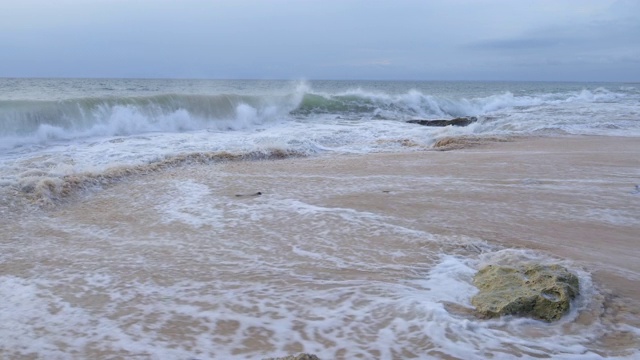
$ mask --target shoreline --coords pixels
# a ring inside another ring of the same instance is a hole
[[[96,191],[79,192],[59,205],[1,223],[4,279],[10,284],[1,288],[18,330],[3,334],[8,340],[0,354],[16,355],[28,350],[43,356],[74,351],[87,358],[115,354],[170,353],[183,358],[206,354],[214,358],[254,357],[311,351],[323,358],[351,358],[360,353],[379,358],[383,352],[460,357],[492,355],[524,356],[532,353],[616,356],[637,354],[640,321],[640,271],[637,235],[640,231],[640,194],[631,193],[638,177],[637,160],[640,138],[528,138],[453,151],[427,151],[328,156],[252,161],[203,162],[170,167],[142,176],[129,176]],[[470,279],[484,261],[524,261],[560,262],[580,277],[586,291],[573,305],[573,310],[554,325],[524,319],[477,320],[472,314],[471,296],[477,291]],[[17,332],[52,345],[44,355]],[[479,344],[493,342],[497,348],[487,349]],[[513,342],[524,343],[522,350],[511,347]],[[127,340],[114,343],[113,336]]]
[[[436,223],[424,225],[426,231],[463,234],[507,246],[515,246],[544,251],[554,255],[588,263],[597,282],[611,286],[615,292],[640,301],[640,251],[636,240],[640,230],[640,194],[635,193],[635,185],[640,184],[639,165],[640,137],[581,136],[552,137],[514,137],[507,140],[474,142],[463,148],[450,151],[431,150],[415,152],[346,155],[219,164],[226,171],[236,172],[245,176],[274,171],[285,179],[287,173],[314,175],[331,174],[363,177],[406,176],[424,188],[404,189],[400,192],[381,188],[379,193],[362,193],[345,196],[328,196],[327,203],[333,206],[379,211],[394,216],[437,219]],[[482,210],[483,200],[495,211],[493,219]],[[469,214],[468,218],[452,215],[457,205]],[[482,198],[474,199],[470,186],[477,186]],[[564,214],[569,214],[563,222],[551,214]],[[466,200],[473,200],[473,206],[462,206]],[[501,221],[498,217],[510,218],[511,224]],[[571,212],[578,213],[582,218],[571,216]],[[626,215],[614,214],[622,209]],[[430,204],[416,203],[416,199]],[[500,204],[506,208],[500,212]]]
[[[555,196],[562,198],[563,207],[579,202],[582,212],[586,207],[585,202],[595,202],[599,199],[583,199],[588,193],[580,193],[579,187],[589,183],[597,185],[604,196],[615,195],[624,206],[640,211],[640,193],[635,193],[635,185],[640,184],[639,160],[634,158],[640,153],[640,137],[570,136],[451,137],[442,148],[432,148],[406,152],[389,152],[358,154],[324,154],[319,156],[303,157],[295,153],[288,155],[277,150],[267,154],[232,155],[227,153],[179,154],[161,162],[127,168],[110,168],[106,174],[72,174],[50,204],[37,206],[43,215],[74,207],[77,203],[133,182],[149,182],[168,177],[186,177],[181,172],[186,168],[207,172],[208,168],[214,167],[238,176],[261,176],[276,171],[268,177],[313,176],[330,178],[344,176],[360,178],[374,186],[374,177],[396,176],[401,182],[403,175],[425,189],[404,189],[397,191],[388,186],[377,193],[354,194],[344,197],[329,194],[322,200],[337,206],[378,211],[393,216],[438,219],[439,223],[428,224],[423,230],[446,234],[463,234],[507,246],[516,246],[546,251],[557,256],[609,266],[608,272],[593,274],[604,284],[615,278],[631,277],[630,283],[615,288],[624,294],[640,300],[640,263],[633,261],[640,257],[632,242],[640,227],[628,224],[618,227],[610,223],[589,224],[575,221],[566,226],[557,221],[545,223],[539,212],[545,208],[536,203],[537,217],[528,217],[524,207],[510,226],[491,219],[483,214],[481,207],[484,200],[495,206],[501,202],[510,207],[522,200],[525,207],[537,196],[541,196],[553,207]],[[464,196],[473,200],[469,185],[485,187],[483,198],[474,200],[474,208],[463,204]],[[468,213],[475,227],[460,223],[461,219],[449,216],[455,211],[454,205]],[[608,234],[614,234],[613,245],[597,239],[606,239]],[[627,173],[623,176],[609,172],[617,167]],[[54,193],[52,184],[44,183],[44,191]],[[402,211],[398,214],[384,208],[388,205]],[[432,205],[410,203],[415,200],[424,201]],[[615,211],[616,203],[610,201],[609,208]],[[573,167],[580,171],[573,173],[567,167]],[[620,276],[610,273],[616,267]],[[434,203],[430,197],[435,194],[438,201]],[[576,251],[576,245],[582,246],[582,251]],[[238,193],[246,193],[245,189],[237,189]]]

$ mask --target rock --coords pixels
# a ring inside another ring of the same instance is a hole
[[[253,197],[262,195],[262,192],[254,192],[256,193],[246,194],[237,194],[234,196],[239,197]]]
[[[479,288],[480,292],[472,298],[472,303],[476,308],[476,315],[482,318],[488,318],[506,315],[515,315],[529,317],[550,322],[560,319],[570,309],[570,301],[579,294],[579,282],[577,277],[562,266],[556,265],[547,266],[534,264],[518,268],[495,265],[489,265],[480,270],[474,277],[474,284]]]
[[[310,354],[302,353],[298,355],[293,356],[295,355],[285,357],[275,358],[263,359],[266,360],[320,360],[316,355]]]
[[[456,118],[448,120],[423,120],[419,119],[415,120],[408,120],[407,123],[420,124],[418,125],[437,127],[442,127],[451,125],[452,126],[467,126],[477,121],[477,117],[459,117],[461,118]]]

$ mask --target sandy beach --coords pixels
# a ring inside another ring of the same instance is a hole
[[[438,234],[461,234],[509,246],[517,246],[549,252],[557,256],[582,261],[599,282],[618,293],[640,301],[640,194],[636,187],[640,182],[640,138],[580,136],[576,137],[538,137],[518,138],[507,141],[490,141],[451,151],[431,151],[412,153],[374,154],[313,159],[296,159],[254,164],[234,163],[223,165],[224,170],[263,183],[273,179],[272,183],[254,187],[275,191],[279,187],[309,187],[312,181],[315,191],[323,194],[323,205],[370,211],[400,218],[412,218],[419,229]],[[340,188],[342,176],[361,184],[361,191],[333,193],[333,189]]]
[[[6,321],[14,328],[0,354],[8,357],[44,353],[52,356],[160,358],[164,356],[219,358],[257,358],[312,351],[322,358],[476,358],[505,356],[624,357],[637,355],[640,320],[640,195],[635,186],[640,183],[640,138],[584,137],[533,137],[486,143],[453,151],[418,150],[414,152],[327,156],[266,161],[245,161],[189,165],[124,179],[107,187],[73,195],[58,206],[24,215],[20,222],[2,223],[3,275],[11,283],[4,287]],[[509,320],[478,320],[472,316],[469,301],[475,291],[470,278],[483,262],[523,258],[558,262],[579,273],[584,289],[571,314],[557,324]]]
[[[464,149],[443,152],[433,151],[410,153],[374,154],[313,159],[297,159],[255,164],[234,163],[223,165],[224,171],[235,172],[243,178],[255,178],[255,188],[273,192],[279,189],[304,187],[323,195],[323,206],[344,207],[414,220],[415,226],[430,233],[445,234],[461,234],[508,246],[518,246],[545,251],[556,255],[582,261],[598,280],[620,293],[640,301],[640,196],[636,187],[640,182],[640,138],[582,136],[578,137],[541,137],[519,138],[503,142],[490,142]],[[361,184],[361,190],[346,193],[332,191],[341,187],[343,177]]]

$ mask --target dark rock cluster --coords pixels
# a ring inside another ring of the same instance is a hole
[[[419,124],[419,125],[435,127],[454,126],[467,126],[477,121],[477,117],[460,117],[456,118],[447,120],[443,119],[433,120],[421,120],[423,119],[408,120],[407,123]]]

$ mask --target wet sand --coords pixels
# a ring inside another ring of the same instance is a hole
[[[0,223],[2,254],[0,269],[8,285],[0,289],[13,331],[3,333],[11,347],[0,347],[0,356],[36,354],[35,358],[125,358],[135,356],[143,358],[261,358],[305,351],[318,353],[323,358],[476,358],[510,356],[543,357],[566,353],[569,359],[583,355],[622,356],[637,354],[640,319],[640,194],[635,190],[640,181],[640,138],[588,137],[518,138],[508,142],[489,142],[451,151],[422,150],[407,152],[183,165],[122,179],[106,187],[75,193],[58,205]],[[592,274],[596,293],[577,315],[553,325],[513,321],[482,322],[469,315],[470,277],[482,254],[506,248],[531,249]]]
[[[594,274],[596,280],[616,293],[640,301],[640,194],[636,187],[640,182],[640,138],[581,136],[577,137],[533,137],[479,144],[474,140],[472,147],[448,151],[428,151],[411,153],[373,154],[311,159],[294,159],[258,164],[231,163],[224,165],[225,171],[236,172],[242,176],[264,176],[290,182],[294,188],[297,182],[318,181],[316,191],[325,194],[325,205],[365,210],[400,218],[413,219],[416,227],[431,233],[465,235],[508,246],[525,247],[584,262],[584,267]],[[334,189],[341,189],[341,178],[360,178],[362,191],[334,193]],[[388,179],[397,179],[397,186],[390,186]],[[386,179],[380,185],[376,186],[376,179]]]

